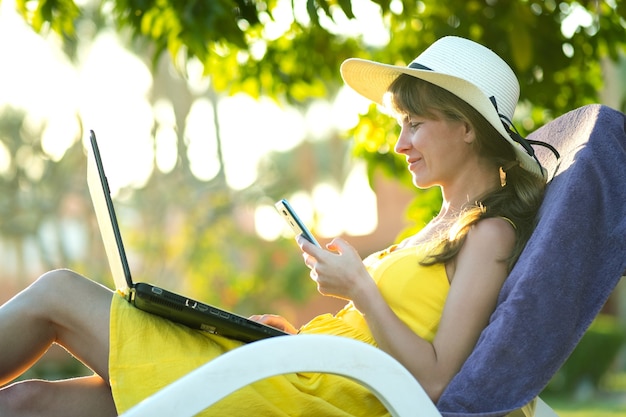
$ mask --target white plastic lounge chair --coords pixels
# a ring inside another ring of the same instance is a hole
[[[343,337],[320,335],[301,335],[267,339],[246,345],[227,353],[191,372],[125,413],[122,417],[182,417],[193,416],[229,394],[256,381],[276,375],[298,372],[320,372],[341,375],[359,382],[371,390],[387,408],[393,417],[417,416],[424,417],[441,417],[440,413],[419,384],[405,368],[393,358],[382,351],[367,344]],[[540,417],[552,417],[557,415],[539,399],[535,416]],[[210,383],[219,380],[218,384]]]

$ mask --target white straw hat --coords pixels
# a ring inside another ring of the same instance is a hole
[[[512,145],[521,167],[539,177],[546,179],[546,173],[534,155],[531,143],[520,136],[512,125],[513,116],[519,96],[519,84],[515,75],[506,62],[488,48],[464,38],[449,36],[437,40],[406,67],[383,64],[377,62],[354,58],[344,61],[341,67],[341,74],[346,84],[363,96],[379,104],[383,105],[383,97],[391,84],[400,74],[407,74],[434,84],[454,94],[472,106]]]

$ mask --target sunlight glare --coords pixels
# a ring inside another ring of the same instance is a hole
[[[43,150],[53,161],[57,162],[61,160],[68,148],[72,146],[80,136],[80,133],[76,115],[70,114],[65,114],[61,111],[55,116],[50,118],[47,122],[45,129],[42,134],[41,145]]]
[[[272,205],[263,204],[255,208],[254,219],[255,229],[258,236],[267,241],[275,241],[284,233],[286,225],[284,220],[280,216],[276,210]]]
[[[195,57],[191,57],[185,66],[187,84],[192,92],[197,95],[204,94],[208,89],[210,85],[210,77],[203,77],[204,67],[201,61]]]
[[[348,19],[343,12],[336,8],[333,14],[333,22],[328,19],[319,19],[324,22],[324,26],[329,28],[332,32],[341,34],[350,37],[362,37],[364,44],[374,47],[383,47],[389,43],[390,39],[390,35],[383,22],[380,7],[375,2],[353,1],[351,4],[353,13],[357,19]]]
[[[335,99],[331,104],[332,107],[329,113],[333,125],[341,131],[347,131],[355,127],[359,121],[359,114],[366,114],[371,103],[371,100],[365,98],[347,86],[343,86],[339,91]]]
[[[185,140],[188,141],[187,154],[189,161],[191,171],[198,179],[206,181],[213,179],[219,171],[219,164],[216,145],[215,126],[213,118],[213,106],[207,98],[196,99],[192,105],[187,118],[185,134]]]
[[[315,209],[319,216],[319,221],[316,229],[320,236],[333,237],[339,235],[343,232],[343,216],[341,215],[340,192],[335,186],[327,183],[321,183],[316,185],[312,192]]]
[[[404,6],[401,0],[392,0],[389,4],[389,8],[392,13],[396,15],[400,15],[402,14],[404,10]]]
[[[169,126],[159,126],[155,133],[155,148],[156,152],[155,159],[156,164],[159,171],[166,174],[170,172],[175,168],[178,157],[177,148],[177,136],[175,130]]]
[[[231,97],[226,97],[221,100],[219,106],[219,113],[223,152],[225,161],[225,172],[228,184],[236,190],[246,188],[256,181],[258,164],[263,155],[270,151],[286,151],[296,146],[305,138],[305,132],[303,118],[296,110],[280,108],[275,102],[266,98],[255,99],[241,93]]]
[[[300,191],[295,193],[289,197],[289,201],[292,206],[297,213],[301,220],[313,231],[317,230],[317,220],[315,217],[315,209],[313,201],[311,195],[304,191]]]
[[[371,188],[367,179],[365,162],[360,162],[354,166],[345,182],[343,191],[341,195],[341,215],[344,232],[353,236],[367,235],[375,231],[378,225],[377,196]]]
[[[171,172],[174,168],[178,159],[176,127],[176,118],[173,106],[171,101],[166,99],[158,99],[153,108],[154,118],[157,126],[155,134],[155,162],[160,172],[165,173]]]
[[[572,37],[580,27],[589,28],[593,23],[593,16],[581,5],[575,3],[571,5],[569,14],[561,21],[561,32],[566,39],[571,39]]]
[[[289,30],[294,21],[291,5],[295,3],[290,0],[278,0],[278,1],[272,12],[272,18],[265,14],[259,16],[263,26],[263,37],[271,41],[277,39]]]
[[[33,31],[15,11],[14,1],[6,0],[0,2],[0,56],[4,57],[0,71],[0,104],[9,104],[15,108],[27,109],[28,113],[37,118],[46,118],[67,100],[71,100],[75,93],[72,82],[75,77],[75,72],[68,60],[63,54],[53,36],[45,39]],[[62,103],[58,98],[63,98]]]
[[[315,101],[307,108],[305,119],[306,128],[309,133],[310,139],[322,141],[328,139],[331,134],[336,130],[332,123],[333,119],[333,112],[331,106],[331,104],[325,101]]]
[[[86,128],[95,130],[113,194],[120,188],[128,186],[140,187],[146,183],[153,170],[153,147],[151,137],[151,130],[153,123],[153,111],[146,97],[152,87],[152,76],[149,70],[139,58],[121,46],[114,32],[109,30],[101,32],[94,41],[80,69],[79,87],[82,94],[80,98],[80,114]]]
[[[11,167],[12,157],[9,151],[1,137],[0,139],[0,174],[4,175],[8,173]]]

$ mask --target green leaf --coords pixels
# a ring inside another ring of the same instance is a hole
[[[533,63],[534,53],[534,42],[533,38],[525,28],[519,28],[518,30],[510,31],[508,35],[509,39],[510,49],[512,54],[514,65],[519,69],[527,72]]]
[[[338,3],[345,15],[350,19],[354,19],[355,17],[352,10],[352,4],[351,0],[338,0]]]

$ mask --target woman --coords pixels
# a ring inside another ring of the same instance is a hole
[[[511,121],[519,93],[518,82],[507,64],[491,51],[469,40],[453,37],[439,39],[406,68],[355,59],[347,60],[340,69],[347,84],[364,96],[390,109],[403,127],[394,150],[405,157],[416,188],[440,187],[444,200],[439,214],[419,233],[362,261],[355,250],[343,239],[335,239],[323,250],[302,239],[298,239],[306,263],[322,294],[348,300],[346,307],[335,315],[320,315],[301,328],[299,333],[324,333],[349,337],[381,347],[402,363],[417,379],[435,402],[469,355],[495,307],[498,292],[531,233],[546,178],[528,143],[512,131]],[[115,415],[208,360],[239,346],[238,342],[192,330],[137,310],[107,289],[72,272],[63,270],[47,273],[0,309],[0,383],[6,383],[29,367],[54,341],[62,345],[94,371],[94,376],[61,382],[25,381],[0,390],[0,415],[85,415]],[[386,415],[384,407],[367,390],[345,379],[330,375],[299,374],[274,377],[247,387],[207,410],[205,415],[322,415],[327,416]],[[264,315],[253,318],[295,334],[297,330],[280,316]]]

